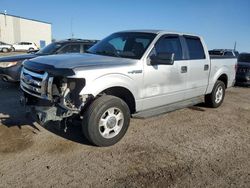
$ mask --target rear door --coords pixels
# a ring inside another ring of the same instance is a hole
[[[198,37],[197,37],[185,35],[183,37],[187,54],[187,57],[189,61],[188,66],[187,90],[187,91],[185,95],[185,99],[193,98],[194,97],[204,95],[206,91],[208,84],[209,75],[210,69],[210,60],[208,56],[205,52],[203,41]]]
[[[179,35],[164,35],[157,41],[154,47],[146,60],[147,62],[144,68],[144,75],[143,108],[146,109],[157,107],[169,104],[183,100],[187,88],[186,84],[187,79],[187,75],[186,68],[187,70],[188,61],[186,61],[184,57],[182,43],[180,39]],[[175,53],[175,60],[173,65],[150,65],[150,56],[154,54],[156,55],[160,53]]]

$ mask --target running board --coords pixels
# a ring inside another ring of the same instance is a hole
[[[167,105],[158,107],[136,113],[131,116],[134,118],[141,118],[139,119],[147,118],[160,115],[165,113],[174,111],[180,109],[196,105],[204,102],[204,96],[199,96],[201,97],[197,97],[182,101],[175,103],[174,103]]]

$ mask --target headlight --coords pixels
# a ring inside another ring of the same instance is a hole
[[[14,66],[19,62],[0,62],[0,68],[6,68]]]

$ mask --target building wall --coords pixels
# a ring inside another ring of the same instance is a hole
[[[13,25],[13,17],[6,16],[2,14],[0,14],[0,41],[7,42],[7,43],[11,43],[11,44],[15,42],[14,40]]]
[[[8,15],[0,14],[0,41],[6,42],[11,44],[19,42],[35,42],[39,47],[40,45],[40,41],[45,41],[46,45],[50,43],[51,43],[52,38],[51,29],[51,24],[23,18]]]

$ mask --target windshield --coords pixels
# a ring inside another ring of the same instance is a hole
[[[241,62],[250,63],[250,54],[240,54],[238,60],[238,62]]]
[[[154,38],[155,38],[156,34],[150,33],[130,32],[126,32],[122,33],[116,33],[109,36],[98,43],[92,47],[88,50],[87,49],[87,53],[99,54],[100,55],[119,57],[136,59],[140,59]]]
[[[54,42],[56,43],[52,43],[39,50],[36,54],[45,55],[54,54],[58,49],[62,47],[62,44],[58,43]]]

